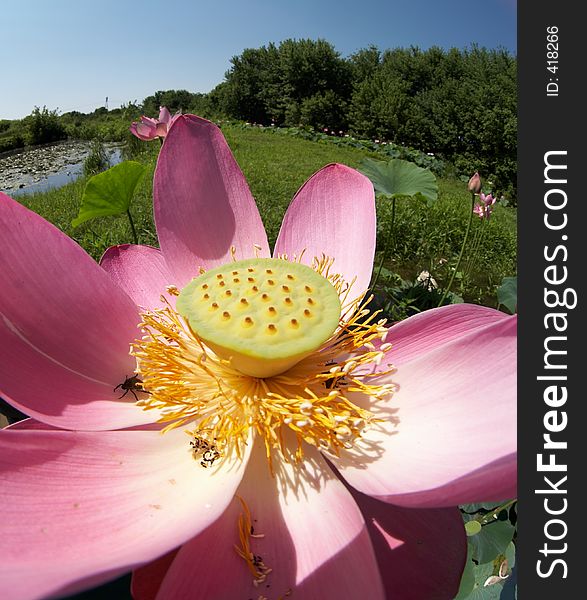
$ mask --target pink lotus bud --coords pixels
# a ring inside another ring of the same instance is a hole
[[[468,183],[468,189],[471,193],[476,194],[480,192],[481,188],[481,180],[478,172],[475,172],[475,173],[470,179]]]

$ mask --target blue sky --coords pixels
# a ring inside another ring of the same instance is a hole
[[[222,81],[232,56],[240,54],[245,47],[257,47],[289,38],[325,38],[344,56],[373,44],[381,49],[414,46],[468,47],[473,43],[490,48],[501,47],[516,53],[516,0],[191,0],[128,1],[123,0],[18,0],[1,3],[2,43],[0,47],[0,64],[2,68],[2,92],[0,96],[0,118],[20,118],[29,114],[36,105],[65,112],[71,110],[89,112],[102,105],[108,95],[110,109],[128,101],[140,101],[157,90],[186,89],[195,92],[206,92]]]

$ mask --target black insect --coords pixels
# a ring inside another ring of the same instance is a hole
[[[113,391],[115,391],[118,389],[124,390],[124,393],[118,398],[120,399],[126,396],[130,391],[138,402],[138,398],[135,392],[149,393],[144,390],[142,386],[142,381],[136,374],[131,377],[127,377],[123,383],[119,384],[115,387]]]
[[[348,384],[345,375],[341,375],[338,373],[324,381],[324,386],[328,389],[332,389],[342,387],[346,387]],[[338,364],[334,361],[328,361],[324,366],[332,366]]]

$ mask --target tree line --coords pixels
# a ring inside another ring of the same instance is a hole
[[[141,113],[156,117],[160,106],[167,106],[172,111],[189,111],[212,118],[231,118],[267,126],[305,127],[337,134],[390,142],[431,153],[453,167],[456,175],[465,177],[478,170],[486,181],[492,181],[494,190],[515,198],[517,134],[517,59],[507,51],[473,47],[447,50],[435,47],[425,50],[416,47],[381,50],[372,45],[345,58],[326,40],[290,39],[280,43],[247,49],[233,58],[223,81],[207,94],[178,90],[159,91],[144,99],[141,106],[131,103],[120,112],[127,117]],[[51,130],[52,137],[59,133],[55,114],[44,109],[28,117],[31,136],[38,143],[37,123],[42,123],[41,131]],[[79,113],[67,113],[61,117],[69,135],[91,137],[88,119]],[[0,131],[0,142],[15,144],[14,123],[1,123],[7,131]],[[102,108],[91,115],[94,120],[113,119],[115,113]],[[109,121],[108,128],[118,131],[118,124]]]
[[[287,126],[305,126],[406,145],[434,154],[451,162],[460,175],[478,170],[503,191],[513,193],[516,177],[517,120],[517,59],[505,50],[492,50],[476,47],[445,50],[435,47],[425,50],[414,47],[381,51],[373,46],[360,50],[345,59],[328,41],[301,39],[249,49],[232,59],[224,81],[207,95],[207,110],[234,118],[266,125]]]
[[[477,170],[494,183],[494,190],[515,196],[517,135],[517,59],[506,50],[473,47],[447,50],[435,47],[425,50],[416,47],[381,50],[372,45],[345,58],[326,40],[291,39],[254,49],[249,48],[233,58],[224,80],[208,94],[193,94],[184,90],[160,92],[143,100],[143,107],[147,114],[156,114],[160,105],[166,105],[172,110],[195,110],[207,116],[222,116],[264,125],[306,127],[401,144],[434,154],[453,165],[457,175],[468,175]]]

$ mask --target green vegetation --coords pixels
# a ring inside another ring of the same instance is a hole
[[[365,158],[378,156],[363,149],[275,134],[262,129],[224,124],[223,131],[249,183],[260,210],[271,244],[275,242],[283,215],[292,197],[308,177],[328,163],[341,162],[357,169]],[[455,179],[445,178],[439,180],[438,201],[430,202],[423,198],[402,198],[397,200],[393,241],[389,240],[389,260],[379,282],[384,293],[401,286],[401,279],[413,282],[422,270],[427,270],[441,286],[448,281],[462,241],[471,205],[466,183]],[[479,251],[473,257],[466,255],[452,290],[467,300],[497,306],[496,291],[504,276],[514,275],[516,271],[516,210],[498,204],[489,222],[475,220],[472,236],[480,235]],[[132,233],[128,220],[117,217],[105,217],[73,228],[71,224],[78,214],[86,181],[82,179],[61,189],[20,197],[23,204],[36,211],[75,239],[97,260],[109,245],[131,242]],[[140,144],[142,152],[133,158],[147,166],[146,174],[138,185],[130,208],[140,244],[157,245],[152,213],[152,180],[159,142]],[[382,254],[391,214],[391,200],[382,197],[378,199],[378,258]]]
[[[125,107],[111,110],[102,107],[89,114],[85,114],[74,111],[59,115],[56,110],[50,111],[45,107],[40,110],[37,106],[30,115],[21,120],[0,120],[0,153],[11,150],[31,145],[45,144],[66,139],[74,139],[127,142],[131,143],[132,136],[129,131],[129,126],[132,120],[138,119],[142,113],[141,107],[130,104]]]
[[[21,121],[12,121],[4,120],[0,121],[0,152],[28,145],[36,145],[49,143],[65,139],[67,136],[64,125],[61,120],[56,111],[50,111],[45,107],[41,108],[35,107],[31,114]]]
[[[32,115],[20,121],[0,121],[0,152],[24,145],[68,138],[124,141],[129,139],[128,125],[142,115],[157,116],[160,106],[166,106],[172,112],[191,112],[208,118],[238,120],[265,126],[290,127],[311,136],[326,132],[345,141],[347,135],[374,143],[391,145],[390,150],[408,147],[421,156],[433,155],[446,173],[469,177],[476,170],[493,183],[493,191],[499,196],[505,194],[510,202],[516,201],[517,96],[517,60],[506,51],[477,48],[445,50],[435,47],[423,51],[415,47],[384,50],[369,46],[344,59],[326,40],[289,40],[255,49],[246,49],[232,60],[224,81],[207,94],[178,90],[158,91],[144,99],[142,105],[131,103],[110,111],[103,107],[88,115],[74,111],[57,116],[56,112],[36,108]]]
[[[278,46],[273,44],[257,49],[247,49],[233,59],[225,81],[210,93],[211,109],[231,117],[266,125],[305,126],[393,142],[431,152],[452,163],[458,175],[469,175],[477,170],[493,181],[498,192],[515,199],[517,115],[516,59],[503,50],[486,50],[474,46],[468,50],[432,48],[424,51],[414,47],[381,51],[374,47],[361,50],[345,59],[325,40],[286,40]]]
[[[91,176],[99,173],[105,170],[109,167],[109,163],[107,154],[101,139],[97,137],[91,141],[90,152],[84,161],[83,170],[84,175]]]
[[[67,137],[94,141],[83,171],[86,177],[106,167],[101,141],[125,141],[123,157],[147,164],[147,175],[139,185],[130,210],[140,243],[157,244],[152,218],[152,176],[159,145],[143,143],[128,132],[130,123],[143,115],[157,117],[161,105],[173,112],[189,112],[219,121],[257,200],[271,245],[275,242],[284,213],[293,195],[310,175],[326,164],[337,161],[359,169],[365,158],[407,160],[433,172],[438,177],[438,197],[378,197],[377,300],[393,318],[403,318],[415,310],[435,306],[441,301],[465,300],[497,306],[496,290],[504,277],[516,274],[516,135],[516,59],[503,50],[418,48],[385,50],[369,47],[344,58],[325,40],[289,40],[255,49],[246,49],[232,60],[224,81],[207,95],[181,90],[156,91],[139,105],[132,102],[112,111],[102,107],[87,115],[73,111],[60,116],[44,107],[20,121],[0,121],[0,150],[57,140]],[[111,216],[70,228],[81,204],[84,180],[62,189],[27,197],[23,201],[78,240],[96,259],[110,245],[131,240],[130,222]],[[457,260],[470,216],[471,200],[465,183],[474,171],[479,171],[487,185],[485,191],[501,198],[489,222],[475,217],[463,259],[456,270]],[[416,279],[422,270],[431,273],[425,283]],[[450,295],[441,288],[451,282]],[[441,292],[431,284],[438,282]]]

